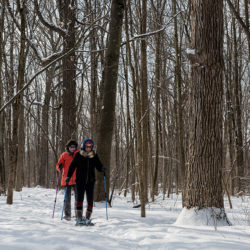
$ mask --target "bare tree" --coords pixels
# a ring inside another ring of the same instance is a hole
[[[183,200],[183,207],[189,209],[196,209],[194,210],[205,209],[208,213],[208,219],[216,219],[210,223],[224,222],[229,224],[224,209],[222,182],[222,108],[223,83],[222,81],[223,69],[223,1],[219,0],[212,2],[208,0],[191,0],[191,7],[192,28],[191,43],[191,50],[189,55],[191,66],[190,107],[190,126],[193,130],[190,135],[189,150],[185,196]]]
[[[6,182],[5,177],[4,155],[4,130],[5,132],[4,125],[5,118],[4,117],[4,113],[1,113],[0,116],[0,194],[3,193],[5,193],[6,189],[5,182]],[[0,25],[0,83],[1,81],[0,88],[0,108],[3,104],[4,96],[3,90],[3,86],[2,81],[3,83],[2,75],[3,55],[4,48],[3,39],[3,34],[5,10],[5,1],[3,0],[1,2],[2,10],[1,8]]]
[[[98,153],[103,164],[108,168],[107,173],[107,190],[109,190],[109,175],[110,163],[111,151],[113,128],[114,124],[116,100],[118,69],[121,39],[122,23],[123,20],[124,6],[123,0],[113,0],[111,6],[111,17],[109,31],[109,36],[107,46],[107,50],[105,58],[104,79],[104,91],[103,104],[101,116],[100,127],[98,133]],[[95,193],[95,200],[100,201],[105,200],[104,188],[103,181],[103,175],[97,172],[97,179]]]
[[[20,114],[23,110],[22,105],[23,95],[21,94],[16,98],[13,109],[13,120],[12,141],[10,161],[10,165],[11,165],[9,173],[8,191],[7,200],[7,204],[13,204],[13,189],[15,185],[15,178],[22,178],[21,173],[22,167],[22,163],[17,167],[17,160],[19,147],[23,147],[25,145],[19,145],[18,136],[18,132],[20,133],[21,130],[24,129],[22,122],[25,120],[20,119]],[[19,57],[18,72],[17,87],[17,91],[21,90],[24,85],[25,61],[26,61],[25,54],[25,41],[26,41],[25,37],[26,17],[25,19],[26,13],[26,1],[17,1],[17,9],[20,15],[21,23],[20,28],[21,26],[21,35],[20,44]],[[19,152],[23,156],[23,151]],[[20,183],[18,187],[20,190]],[[22,119],[22,114],[21,117]],[[16,176],[15,174],[16,171]]]

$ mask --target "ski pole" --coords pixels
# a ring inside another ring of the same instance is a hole
[[[67,191],[68,186],[66,186],[65,190],[64,199],[62,211],[61,217],[61,221],[63,219],[64,207],[66,197]]]
[[[58,177],[56,191],[56,195],[54,201],[54,205],[52,217],[53,219],[54,217],[55,208],[56,204],[57,196],[59,185],[61,173],[61,172],[60,170]]]
[[[104,185],[105,193],[106,207],[106,220],[108,220],[108,216],[107,203],[107,198],[106,185],[106,180],[105,171],[104,173]]]

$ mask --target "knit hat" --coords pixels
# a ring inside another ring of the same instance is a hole
[[[85,152],[85,148],[86,144],[91,145],[91,150],[93,150],[94,146],[94,141],[92,139],[88,138],[87,139],[83,141],[82,146],[82,148]]]
[[[78,147],[78,144],[75,140],[71,139],[69,140],[68,140],[65,146],[68,151],[70,149],[68,148],[72,145],[76,145],[74,146]]]

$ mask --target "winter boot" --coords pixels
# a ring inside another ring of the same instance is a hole
[[[84,222],[85,224],[85,219],[83,222],[82,214],[82,210],[76,210],[76,218],[77,222],[76,220],[76,225],[82,224]]]
[[[90,220],[92,212],[93,211],[89,211],[87,208],[86,215],[86,220]]]
[[[94,224],[92,223],[90,218],[91,218],[92,211],[93,207],[92,205],[87,205],[86,216],[86,225],[90,225]]]
[[[92,209],[90,210],[91,209],[87,209],[86,214],[86,225],[89,226],[93,226],[94,224],[91,220]]]
[[[68,221],[70,221],[71,220],[71,216],[67,215],[66,215],[62,218]]]
[[[82,220],[82,210],[76,210],[76,220]]]
[[[86,225],[88,226],[92,226],[95,224],[91,222],[91,216],[92,212],[88,210],[86,212]]]
[[[82,219],[82,210],[76,210],[76,218],[77,220]]]

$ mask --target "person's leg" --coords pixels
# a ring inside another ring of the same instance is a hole
[[[78,219],[82,219],[83,204],[84,196],[84,187],[83,187],[80,185],[76,185],[77,191],[77,196],[75,204],[76,210],[76,217],[77,221]]]
[[[71,186],[67,186],[67,191],[65,199],[64,207],[65,211],[65,215],[64,218],[68,220],[72,219],[71,218]],[[65,186],[65,190],[66,192],[66,188]]]
[[[93,206],[94,192],[94,186],[94,182],[87,185],[86,186],[87,203],[86,218],[86,220],[90,220],[91,215],[93,210]]]
[[[74,205],[75,217],[77,217],[76,207],[77,195],[77,189],[76,185],[72,185],[73,190],[74,194]]]

